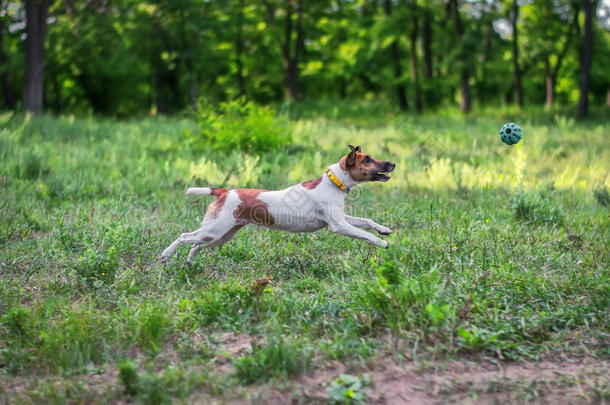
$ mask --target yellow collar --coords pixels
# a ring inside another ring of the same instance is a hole
[[[352,189],[350,187],[346,187],[335,175],[330,169],[327,169],[326,173],[325,173],[329,178],[338,188],[347,193]]]

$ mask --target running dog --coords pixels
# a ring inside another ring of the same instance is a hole
[[[387,174],[395,170],[395,163],[377,160],[361,151],[361,147],[348,145],[351,151],[338,162],[328,167],[327,171],[317,179],[290,186],[286,189],[272,191],[256,189],[188,188],[186,195],[212,195],[217,198],[208,208],[199,229],[193,232],[184,233],[162,252],[161,260],[166,261],[181,244],[193,244],[187,259],[191,264],[198,253],[204,246],[211,247],[222,245],[232,239],[241,228],[249,224],[264,226],[272,229],[293,232],[315,232],[327,226],[335,233],[359,239],[384,248],[388,248],[388,242],[358,227],[372,229],[383,235],[389,235],[392,230],[369,219],[346,215],[344,200],[351,188],[361,183],[369,181],[387,182],[390,178]]]

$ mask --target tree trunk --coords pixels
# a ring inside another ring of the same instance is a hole
[[[607,91],[606,103],[606,107],[609,108],[610,108],[610,87]]]
[[[395,38],[392,43],[390,47],[390,53],[393,65],[394,77],[396,82],[395,86],[395,90],[398,100],[400,108],[402,111],[408,110],[408,102],[406,96],[406,88],[402,80],[402,67],[400,61],[400,54],[398,42]],[[384,0],[384,11],[387,17],[391,17],[391,5],[390,0]]]
[[[423,33],[422,31],[423,39],[423,46],[424,58],[423,71],[424,77],[428,79],[432,77],[433,65],[431,46],[432,39],[431,38],[431,19],[430,12],[427,8],[424,13],[423,28]]]
[[[416,0],[411,0],[412,24],[412,28],[410,38],[410,72],[412,81],[414,86],[415,98],[415,108],[418,113],[422,111],[422,105],[420,88],[418,79],[417,64],[417,49],[416,51],[418,28],[418,24],[417,7]]]
[[[303,29],[302,27],[303,11],[304,6],[303,3],[304,0],[297,0],[297,25],[296,29],[297,31],[297,35],[296,39],[293,60],[294,58],[294,88],[297,99],[301,98],[303,89],[300,87],[299,78],[300,72],[299,68],[299,64],[304,56],[305,50],[305,45]]]
[[[546,108],[549,109],[552,107],[554,95],[554,78],[551,72],[549,58],[546,54],[544,58],[545,71],[546,93]]]
[[[189,75],[189,99],[191,107],[195,111],[197,107],[197,100],[198,96],[196,75],[191,61],[188,68],[189,70],[188,77]]]
[[[235,49],[236,54],[237,76],[237,81],[239,93],[240,96],[244,96],[246,92],[245,91],[245,83],[243,75],[243,63],[242,59],[243,45],[243,30],[244,8],[244,0],[239,0],[237,18],[236,50]]]
[[[1,77],[3,89],[3,93],[4,105],[10,109],[15,109],[15,98],[13,88],[10,80],[8,66],[8,58],[4,50],[3,36],[4,34],[4,26],[2,20],[0,20],[0,61]]]
[[[298,67],[300,42],[302,41],[302,9],[303,7],[302,0],[298,0],[297,17],[297,37],[296,44],[292,47],[292,22],[293,2],[289,0],[286,7],[284,41],[282,45],[283,62],[285,73],[285,100],[296,100],[299,96],[299,88],[298,81],[299,71]]]
[[[518,33],[517,27],[517,23],[519,12],[519,8],[517,0],[513,0],[513,3],[511,15],[511,23],[513,35],[512,44],[513,77],[515,96],[515,101],[519,110],[521,110],[523,103],[523,96],[521,74],[519,63]]]
[[[58,79],[58,75],[53,73],[52,77],[52,81],[54,96],[54,113],[57,117],[61,114],[62,106],[61,89],[61,86]]]
[[[449,10],[453,20],[456,39],[460,48],[460,93],[461,93],[460,108],[463,113],[467,113],[471,111],[471,100],[469,84],[469,74],[466,66],[467,60],[466,50],[461,42],[463,33],[461,25],[457,0],[449,0]]]
[[[549,109],[552,105],[554,97],[554,87],[563,61],[569,49],[569,47],[573,37],[578,30],[578,16],[579,12],[577,6],[574,11],[572,22],[566,35],[566,39],[564,42],[563,47],[556,59],[555,67],[551,68],[550,55],[545,55],[544,59],[545,69],[546,95],[546,108]]]
[[[582,0],[582,5],[584,13],[585,19],[584,34],[581,61],[581,63],[580,97],[578,107],[578,117],[582,118],[586,117],[588,109],[588,96],[590,80],[590,72],[592,60],[593,40],[593,35],[592,31],[593,27],[594,12],[595,6],[595,0]]]
[[[23,104],[24,110],[37,113],[42,111],[43,107],[44,75],[45,42],[46,36],[46,21],[49,5],[49,0],[26,0],[25,4],[26,12],[26,31],[27,35],[26,44],[25,71],[23,95]]]

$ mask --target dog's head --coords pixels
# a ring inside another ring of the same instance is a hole
[[[347,145],[351,150],[349,154],[345,156],[341,159],[340,165],[342,169],[346,170],[353,179],[359,182],[370,181],[377,181],[386,182],[391,178],[385,173],[389,173],[393,171],[395,167],[395,163],[377,160],[368,154],[363,153],[360,146]]]

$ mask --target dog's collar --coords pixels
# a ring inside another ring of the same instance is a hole
[[[339,189],[348,193],[350,192],[351,188],[346,186],[346,185],[341,182],[332,171],[331,169],[327,169],[325,173],[329,178]]]

